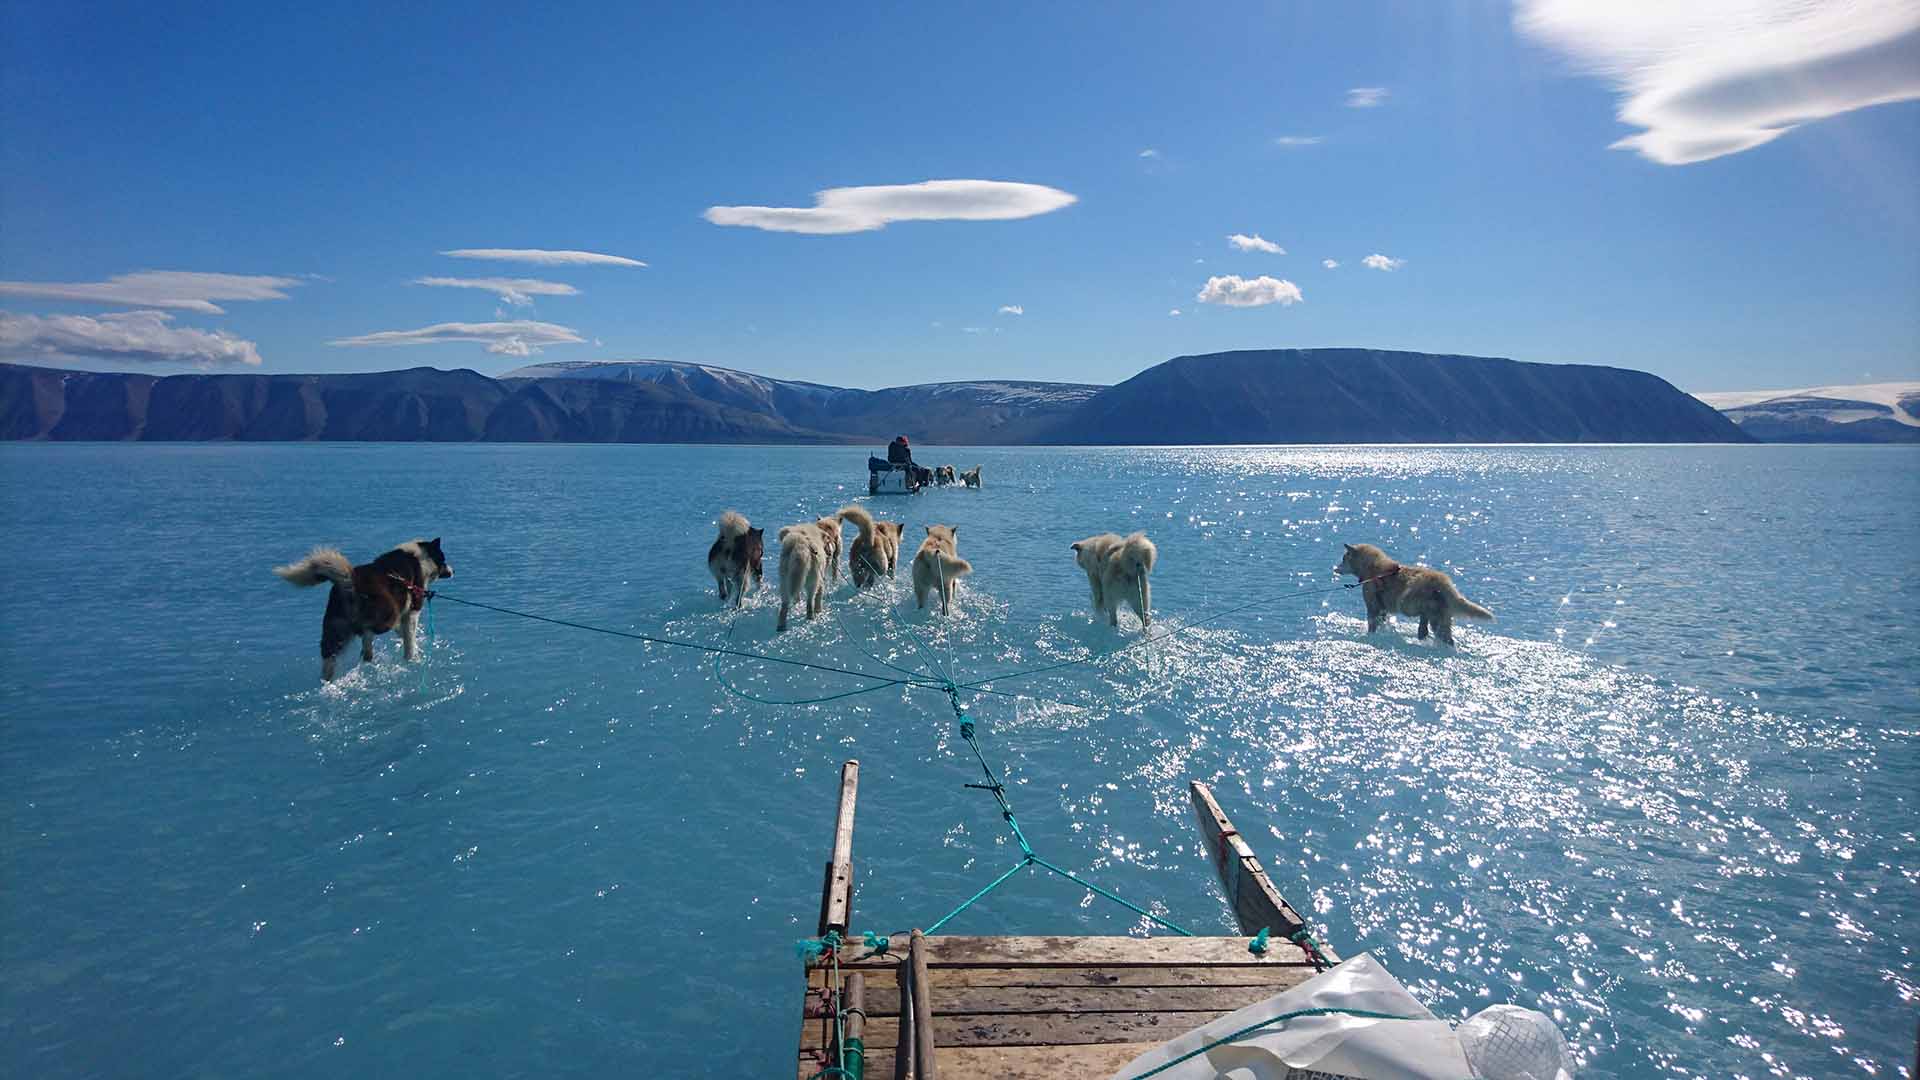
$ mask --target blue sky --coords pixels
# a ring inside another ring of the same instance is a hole
[[[1349,345],[1641,367],[1693,391],[1920,378],[1920,33],[1899,0],[1861,4],[1838,55],[1781,54],[1828,35],[1782,23],[1781,4],[1750,0],[1740,25],[1712,28],[1716,60],[1674,27],[1591,0],[1456,4],[879,6],[821,11],[803,5],[443,8],[4,4],[0,81],[0,354],[98,369],[340,371],[431,365],[499,373],[529,361],[660,357],[862,387],[987,376],[1113,382],[1175,355],[1230,349]],[[941,209],[1007,196],[1014,220],[902,220],[864,231],[810,235],[707,220],[709,207],[810,207],[823,189],[954,179],[1030,184],[1072,197],[986,187],[959,190]],[[454,258],[455,249],[579,250],[646,262],[646,267]],[[577,290],[515,304],[485,288],[412,284],[419,278],[528,279]],[[185,277],[74,291],[140,270],[290,279],[280,283]],[[454,322],[479,339],[401,346],[334,342],[411,340]],[[1258,237],[1286,253],[1235,249],[1231,236]]]

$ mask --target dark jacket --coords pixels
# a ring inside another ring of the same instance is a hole
[[[912,459],[909,445],[896,437],[888,446],[887,450],[889,463],[911,463]]]

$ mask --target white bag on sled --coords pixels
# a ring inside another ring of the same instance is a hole
[[[1132,1080],[1149,1073],[1159,1080],[1572,1080],[1572,1063],[1562,1036],[1546,1016],[1513,1006],[1495,1006],[1471,1017],[1459,1030],[1430,1012],[1368,954],[1361,954],[1286,992],[1220,1018],[1135,1058],[1113,1080]],[[1228,1036],[1283,1015],[1315,1009],[1350,1010],[1291,1017],[1225,1042]],[[1158,1073],[1152,1071],[1195,1051],[1202,1051]],[[1393,1016],[1388,1020],[1354,1013]]]

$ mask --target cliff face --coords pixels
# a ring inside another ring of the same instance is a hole
[[[350,375],[149,375],[92,373],[0,364],[0,438],[70,440],[501,441],[642,442],[836,442],[882,440],[902,432],[925,444],[1160,444],[1416,442],[1636,442],[1751,441],[1713,408],[1651,375],[1622,369],[1351,349],[1222,353],[1169,360],[1115,387],[1011,381],[944,383],[865,391],[778,380],[725,369],[656,362],[536,366],[497,380],[466,370],[415,369]]]
[[[1314,349],[1234,352],[1176,358],[1098,394],[1048,436],[1047,442],[1105,444],[1564,442],[1743,442],[1752,440],[1708,406],[1648,373],[1596,366],[1530,364],[1504,359],[1351,349]]]

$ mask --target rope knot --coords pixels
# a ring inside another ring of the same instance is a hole
[[[966,740],[971,740],[975,738],[976,730],[974,722],[965,718],[963,713],[959,728],[959,732],[961,737]]]
[[[882,935],[870,930],[864,933],[863,943],[877,955],[886,955],[890,947],[890,937]]]
[[[1268,952],[1269,928],[1264,927],[1248,942],[1248,951],[1255,956],[1263,956]]]

